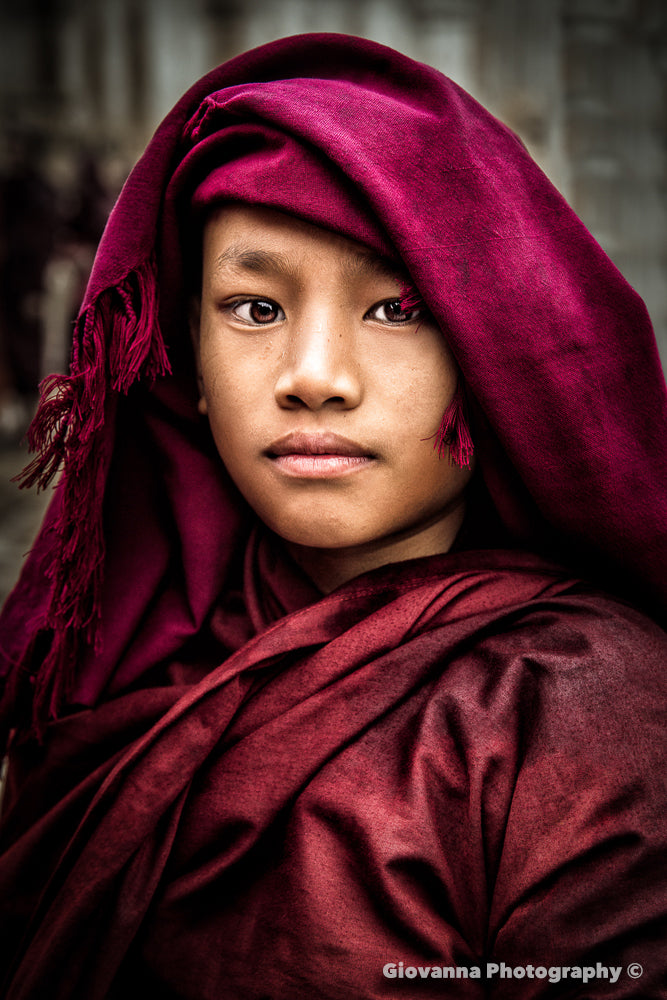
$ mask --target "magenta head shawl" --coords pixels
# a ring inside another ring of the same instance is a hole
[[[282,209],[399,258],[451,345],[469,390],[480,475],[505,527],[519,545],[576,553],[588,574],[608,571],[612,586],[628,585],[656,615],[665,614],[667,411],[664,381],[645,307],[512,133],[440,73],[375,43],[339,35],[305,35],[274,42],[228,62],[195,85],[168,115],[125,185],[102,239],[76,331],[71,376],[53,380],[32,431],[39,453],[27,478],[44,484],[64,460],[64,472],[38,541],[3,616],[2,667],[14,699],[24,670],[36,670],[36,714],[53,714],[64,701],[87,704],[121,689],[195,636],[232,572],[251,516],[228,480],[200,417],[185,315],[182,222],[197,186],[204,201],[208,182],[229,198]]]

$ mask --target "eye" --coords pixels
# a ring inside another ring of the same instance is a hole
[[[285,319],[285,315],[279,304],[267,299],[251,299],[238,301],[232,305],[230,310],[233,316],[245,323],[252,325],[268,325]]]
[[[424,314],[424,310],[418,307],[414,307],[406,309],[402,308],[400,298],[384,300],[370,308],[363,319],[372,319],[383,323],[395,325],[402,324],[408,324],[423,318]]]

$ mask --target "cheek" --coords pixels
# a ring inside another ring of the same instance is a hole
[[[241,378],[237,363],[231,357],[231,353],[228,346],[214,333],[209,332],[205,324],[203,324],[199,348],[199,359],[203,383],[210,403],[216,395],[225,392],[225,388],[232,380]]]
[[[203,309],[199,349],[199,361],[203,383],[209,404],[217,397],[224,400],[231,395],[235,401],[240,403],[247,395],[272,392],[273,384],[271,373],[275,376],[276,346],[273,339],[264,335],[258,339],[231,334],[220,327],[220,323],[210,317],[211,309]]]
[[[251,389],[254,383],[239,367],[223,357],[223,352],[208,353],[202,350],[201,357],[201,365],[204,395],[207,403],[209,425],[222,458],[227,465],[233,456],[234,449],[238,451],[238,443],[247,437],[249,421],[253,411]]]
[[[401,438],[414,437],[416,432],[421,437],[429,437],[437,432],[444,413],[456,390],[458,372],[454,364],[449,364],[447,359],[438,354],[434,354],[427,365],[421,362],[392,375],[391,384],[396,427]]]
[[[234,410],[238,404],[242,404],[248,393],[252,391],[257,382],[256,373],[253,369],[253,356],[247,351],[242,351],[234,341],[204,327],[202,331],[199,358],[204,389],[209,406]]]
[[[423,504],[438,503],[449,498],[465,485],[469,477],[468,471],[451,466],[446,456],[440,457],[436,445],[437,434],[444,414],[455,392],[458,378],[458,369],[450,354],[437,340],[431,351],[427,352],[402,369],[400,382],[394,382],[394,405],[391,420],[392,450],[401,474],[402,489],[406,503]]]

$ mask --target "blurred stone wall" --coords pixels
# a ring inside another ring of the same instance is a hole
[[[371,37],[436,66],[465,87],[520,134],[531,151],[647,303],[667,363],[667,191],[665,181],[667,46],[667,4],[662,0],[326,0],[114,0],[23,0],[22,5],[4,5],[0,15],[0,130],[5,139],[26,129],[46,137],[46,165],[56,183],[71,183],[73,158],[82,147],[95,153],[112,183],[119,181],[158,122],[189,84],[207,69],[245,49],[280,36],[305,31],[342,31]],[[5,141],[0,152],[0,167],[9,147]]]

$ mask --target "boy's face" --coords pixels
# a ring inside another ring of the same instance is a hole
[[[272,210],[236,205],[219,209],[207,223],[204,236],[202,297],[196,331],[205,406],[219,453],[238,488],[263,521],[290,544],[293,552],[324,559],[327,552],[352,560],[351,569],[328,581],[322,573],[310,572],[324,590],[365,568],[448,549],[463,518],[463,492],[471,471],[452,466],[433,449],[433,438],[455,389],[458,369],[438,328],[416,311],[400,313],[400,285],[390,266],[362,245]]]

